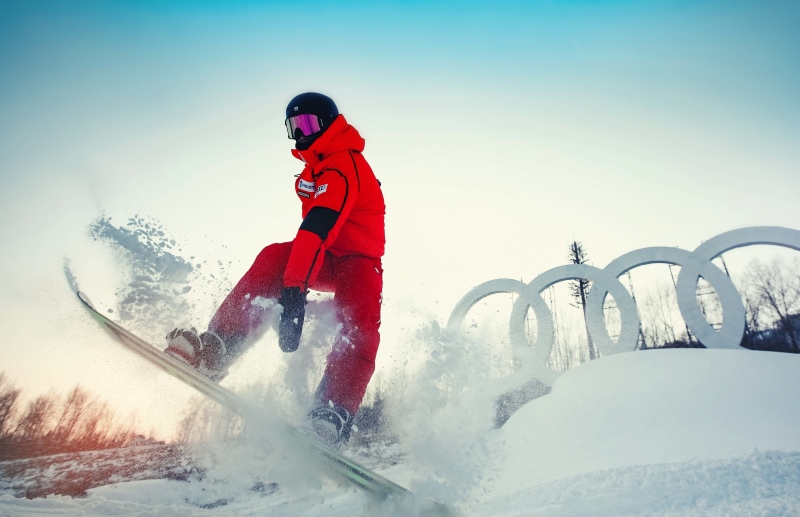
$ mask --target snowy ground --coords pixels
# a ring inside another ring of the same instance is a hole
[[[384,460],[374,462],[380,472],[419,493],[445,498],[456,515],[520,516],[525,515],[800,515],[800,356],[765,352],[693,349],[644,351],[607,357],[571,370],[560,377],[549,394],[526,405],[501,428],[464,450],[458,469],[447,468],[431,473],[419,467],[411,454],[399,463]],[[373,500],[357,489],[323,478],[288,476],[271,466],[276,456],[259,457],[246,447],[227,451],[203,480],[183,481],[160,479],[124,482],[91,489],[85,498],[54,496],[30,500],[6,494],[0,496],[0,515],[256,515],[350,517],[354,515],[412,515],[416,509]],[[279,489],[249,490],[260,469],[261,477],[271,474],[282,481]]]
[[[187,479],[203,474],[192,461],[193,451],[185,446],[159,444],[146,446],[132,446],[116,449],[57,454],[25,459],[0,461],[0,491],[31,499],[54,494],[63,495],[84,496],[87,490],[100,486],[127,481],[151,479]]]

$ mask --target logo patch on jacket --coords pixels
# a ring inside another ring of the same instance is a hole
[[[318,187],[317,186],[316,193],[316,197],[317,197],[325,193],[327,189],[328,184],[325,184]]]
[[[307,182],[301,179],[300,180],[298,184],[298,190],[305,191],[305,192],[314,193],[316,189],[316,186],[314,182]]]

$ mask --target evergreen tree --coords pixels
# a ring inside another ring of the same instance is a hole
[[[590,280],[582,279],[578,279],[569,284],[570,293],[575,301],[571,303],[573,306],[581,309],[584,315],[585,321],[586,307],[586,299],[588,295],[590,287]],[[588,262],[588,253],[582,243],[574,240],[570,245],[567,260],[573,264],[584,264]],[[596,359],[597,355],[591,336],[587,329],[587,335],[590,361]]]

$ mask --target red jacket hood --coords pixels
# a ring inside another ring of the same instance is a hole
[[[308,150],[300,150],[294,149],[291,151],[294,156],[307,164],[312,168],[329,156],[335,153],[350,150],[362,152],[365,146],[365,141],[360,135],[358,131],[345,120],[344,116],[340,114],[333,122],[327,131],[316,140]]]

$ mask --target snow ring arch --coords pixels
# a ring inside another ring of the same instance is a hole
[[[614,260],[602,269],[584,264],[573,264],[555,267],[541,274],[528,283],[511,279],[495,279],[480,284],[464,295],[451,312],[447,326],[449,332],[459,332],[470,309],[484,297],[502,293],[519,295],[513,306],[509,324],[509,333],[512,349],[517,360],[531,371],[534,377],[545,383],[552,383],[559,374],[545,365],[553,347],[554,333],[552,313],[540,294],[549,287],[563,281],[585,279],[593,282],[587,301],[585,314],[587,329],[593,342],[602,353],[611,354],[634,350],[637,344],[640,319],[635,302],[618,278],[636,267],[656,263],[674,264],[681,267],[676,286],[679,309],[691,333],[705,346],[711,348],[738,348],[744,333],[745,310],[740,295],[728,276],[710,261],[727,251],[751,245],[776,245],[800,251],[800,231],[781,227],[748,227],[723,233],[705,242],[692,251],[668,247],[649,247],[630,252]],[[696,301],[696,287],[701,276],[715,289],[722,307],[723,321],[720,330],[715,330],[706,320]],[[613,297],[619,309],[621,320],[620,337],[615,342],[610,336],[603,316],[603,304],[608,294]],[[538,327],[536,339],[532,350],[525,335],[524,322],[529,308],[533,309]]]

